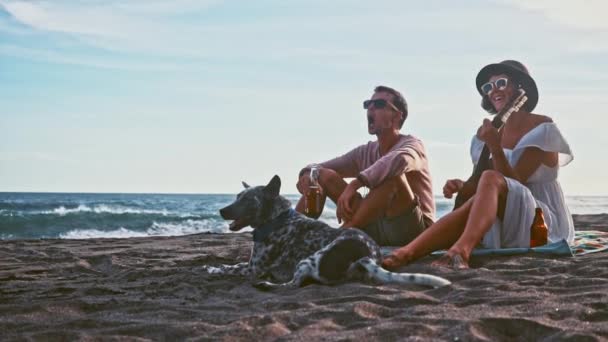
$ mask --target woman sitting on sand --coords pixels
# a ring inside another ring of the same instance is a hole
[[[557,179],[559,167],[568,164],[573,158],[569,146],[550,117],[531,113],[538,101],[538,91],[536,85],[524,65],[516,61],[509,60],[488,65],[481,69],[476,78],[477,89],[482,96],[482,107],[490,113],[499,112],[519,95],[519,88],[524,88],[528,99],[520,111],[512,113],[500,132],[493,127],[490,120],[485,119],[472,141],[471,150],[472,160],[477,163],[485,142],[488,146],[492,157],[493,169],[483,173],[478,184],[476,194],[459,208],[444,216],[410,243],[396,250],[383,261],[383,266],[390,269],[409,263],[436,250],[448,249],[446,254],[434,263],[457,268],[467,268],[472,250],[480,243],[486,248],[530,247],[530,230],[537,206],[542,209],[548,230],[548,242],[554,242],[565,238],[570,244],[574,238],[574,226]],[[447,180],[443,193],[448,199],[463,187],[463,181],[458,179]]]

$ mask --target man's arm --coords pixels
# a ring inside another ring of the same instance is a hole
[[[309,164],[300,171],[296,186],[299,192],[303,195],[305,194],[309,186],[309,180],[310,182],[309,174],[311,167],[315,166],[330,169],[337,173],[343,178],[356,177],[361,169],[359,164],[357,161],[357,157],[365,146],[364,144],[350,151],[343,155],[318,164]]]
[[[357,160],[356,156],[361,153],[358,151],[364,146],[359,146],[343,155],[323,162],[318,164],[310,164],[303,168],[299,173],[299,177],[301,177],[310,171],[310,168],[314,166],[319,166],[323,168],[327,168],[332,170],[338,173],[344,178],[353,178],[357,176],[360,170]]]
[[[404,173],[421,170],[424,168],[426,161],[426,155],[422,144],[418,142],[414,144],[408,144],[398,148],[388,153],[382,157],[372,165],[358,174],[357,178],[363,185],[372,189],[382,183],[387,179],[397,176]]]

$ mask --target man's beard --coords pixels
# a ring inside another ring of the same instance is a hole
[[[379,136],[380,135],[384,132],[391,129],[392,127],[391,123],[390,122],[386,123],[383,125],[375,120],[374,119],[374,118],[368,116],[368,131],[370,135],[375,135]]]

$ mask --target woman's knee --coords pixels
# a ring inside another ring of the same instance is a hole
[[[484,189],[496,189],[501,193],[507,191],[506,182],[504,177],[500,172],[493,170],[487,170],[482,173],[478,186],[478,191]]]

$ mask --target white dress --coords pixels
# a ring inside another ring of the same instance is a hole
[[[522,185],[519,181],[505,177],[508,187],[505,212],[503,221],[497,218],[495,222],[482,239],[482,247],[490,248],[530,247],[530,230],[535,214],[535,208],[541,207],[549,230],[548,239],[549,243],[565,239],[570,245],[574,238],[574,227],[572,218],[566,205],[561,186],[557,180],[559,167],[568,164],[573,158],[570,147],[555,124],[550,121],[539,125],[525,134],[513,149],[503,149],[509,164],[514,168],[526,147],[537,147],[544,151],[559,153],[559,163],[554,167],[549,167],[543,164],[528,178],[527,183]],[[471,155],[473,162],[477,163],[484,145],[477,137],[473,137],[471,145]]]

